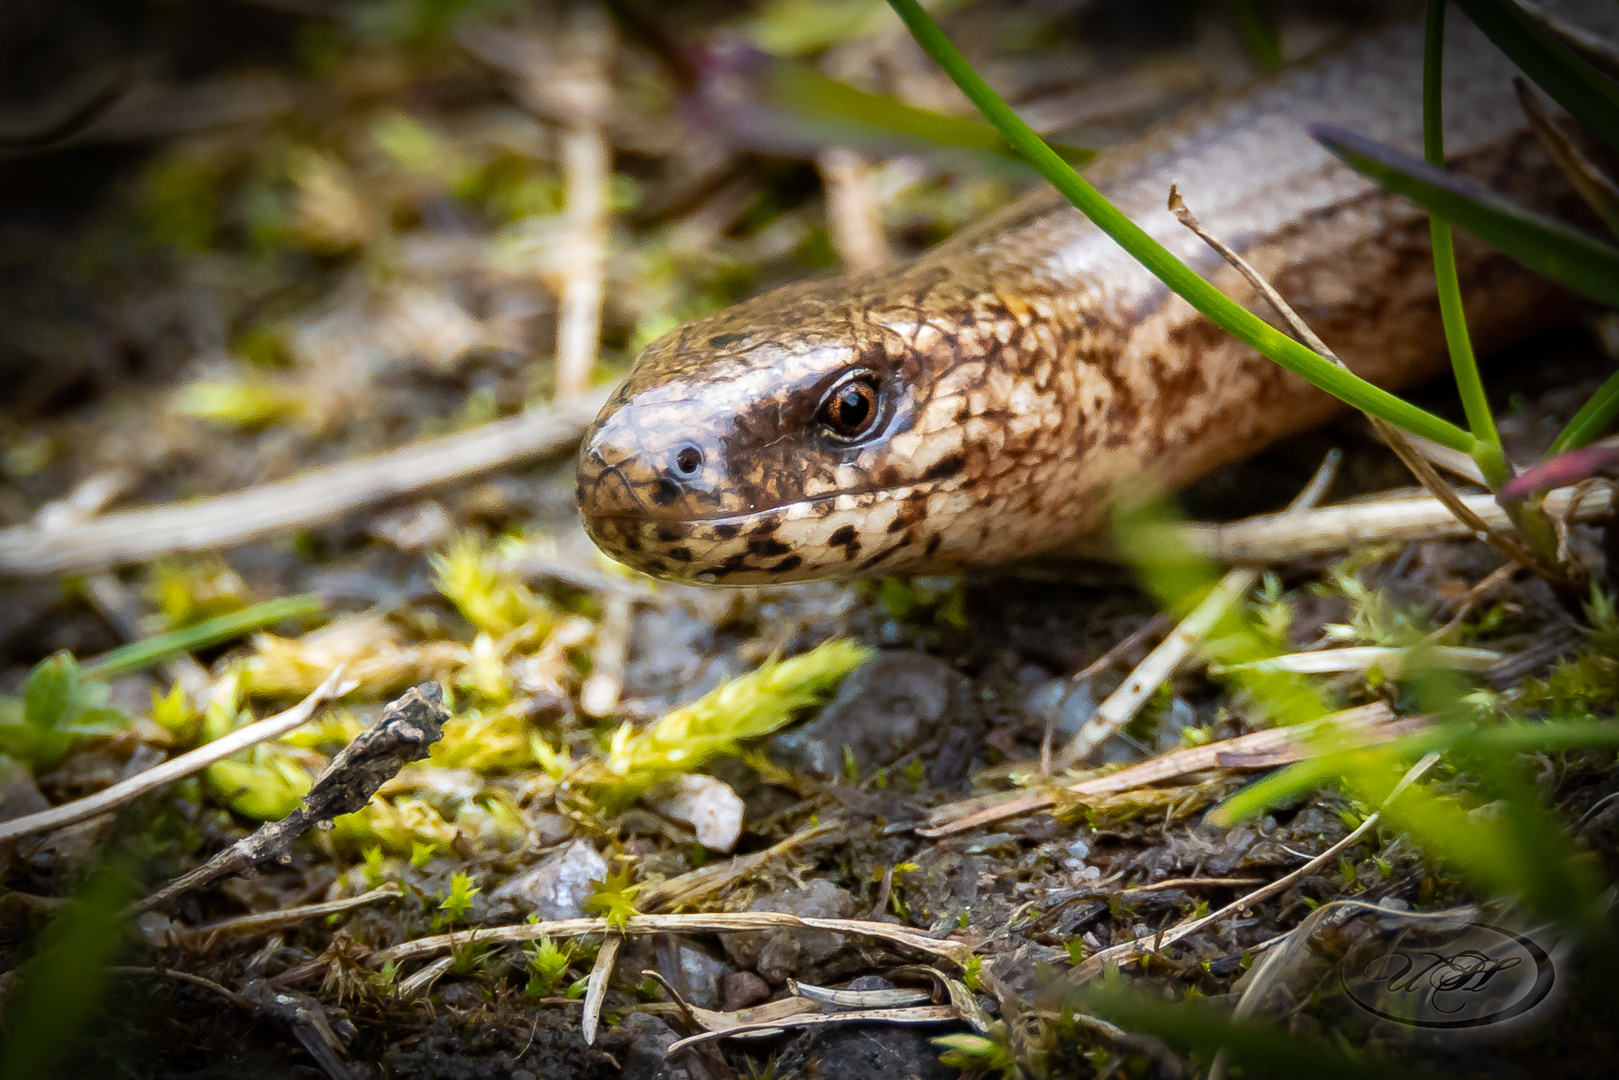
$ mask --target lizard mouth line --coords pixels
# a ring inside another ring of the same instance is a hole
[[[626,512],[585,513],[587,521],[633,522],[651,524],[720,526],[725,525],[740,525],[774,513],[780,513],[794,508],[821,506],[842,498],[863,499],[903,498],[923,487],[918,484],[886,488],[876,487],[842,491],[774,504],[734,514],[686,517],[664,517],[649,509],[645,514]]]

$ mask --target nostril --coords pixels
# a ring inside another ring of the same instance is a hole
[[[697,472],[703,464],[703,455],[698,448],[689,445],[680,449],[675,458],[675,467],[681,474],[689,476]]]

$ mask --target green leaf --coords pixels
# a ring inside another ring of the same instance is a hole
[[[75,711],[75,695],[79,688],[78,669],[72,655],[64,651],[55,654],[40,663],[30,673],[24,689],[25,715],[28,723],[37,728],[54,731]]]
[[[1619,250],[1567,225],[1521,207],[1471,178],[1452,175],[1392,148],[1333,125],[1317,124],[1310,126],[1310,134],[1351,167],[1495,246],[1526,266],[1606,305],[1619,307]]]
[[[115,734],[127,728],[130,719],[121,712],[106,706],[107,687],[85,675],[68,652],[58,652],[34,667],[26,681],[22,700],[0,698],[0,750],[25,760],[36,771],[52,767],[71,751],[78,739]]]
[[[1619,84],[1609,81],[1578,57],[1553,34],[1511,0],[1455,0],[1462,12],[1536,84],[1611,146],[1619,149]]]

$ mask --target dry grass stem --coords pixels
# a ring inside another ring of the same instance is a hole
[[[573,447],[604,402],[608,391],[604,389],[467,431],[425,441],[225,495],[111,514],[49,532],[30,524],[0,530],[0,575],[38,576],[87,571],[146,562],[166,554],[225,549],[292,529],[318,526],[377,503]]]
[[[1270,767],[1311,757],[1310,740],[1321,728],[1331,725],[1346,733],[1357,732],[1370,746],[1406,732],[1387,705],[1379,702],[1334,714],[1308,725],[1267,729],[1201,746],[1173,751],[1127,768],[1085,778],[1049,791],[1034,791],[987,801],[977,798],[935,809],[930,826],[915,831],[924,838],[938,838],[1050,808],[1056,803],[1054,791],[1081,797],[1111,795],[1212,768]]]
[[[604,293],[613,151],[604,129],[612,94],[609,68],[615,45],[612,23],[600,8],[581,4],[571,14],[569,31],[562,55],[567,57],[567,72],[552,85],[552,94],[567,119],[560,145],[566,201],[564,245],[567,253],[561,261],[560,309],[556,345],[556,390],[558,399],[568,399],[587,392],[599,345]],[[544,74],[556,80],[556,71]]]
[[[1376,499],[1319,508],[1295,514],[1282,512],[1251,517],[1228,524],[1185,524],[1165,527],[1167,537],[1195,554],[1221,562],[1240,564],[1272,564],[1345,550],[1364,544],[1463,539],[1474,536],[1440,501],[1430,496],[1405,493]],[[1543,508],[1552,518],[1562,517],[1571,524],[1603,520],[1611,516],[1615,507],[1612,485],[1605,484],[1575,500],[1574,488],[1557,488],[1548,495]],[[1509,528],[1511,520],[1489,493],[1459,495],[1459,499],[1492,529]],[[1081,558],[1114,557],[1106,542],[1088,537],[1061,549],[1059,553]]]
[[[962,1018],[955,1005],[930,1005],[910,1008],[886,1009],[862,1009],[831,1013],[807,1013],[772,1022],[737,1026],[704,1032],[681,1039],[670,1045],[667,1052],[670,1057],[685,1049],[714,1040],[748,1034],[853,1023],[934,1024],[955,1022]]]
[[[859,152],[843,147],[829,147],[819,152],[817,163],[825,189],[827,225],[833,247],[842,261],[846,271],[856,273],[877,268],[892,260],[892,255],[867,162]]]
[[[1397,677],[1405,671],[1414,655],[1426,666],[1473,672],[1487,671],[1505,657],[1500,653],[1491,649],[1437,646],[1419,649],[1361,646],[1288,654],[1225,667],[1210,667],[1215,673],[1240,670],[1305,674],[1330,674],[1368,671],[1376,667],[1389,677]]]
[[[809,842],[830,836],[839,830],[838,822],[823,822],[804,829],[762,851],[733,857],[721,862],[711,863],[675,877],[648,884],[637,894],[637,905],[642,911],[653,912],[679,905],[688,905],[717,894],[756,871],[769,862]]]
[[[1076,684],[1086,683],[1097,675],[1111,667],[1149,638],[1158,634],[1170,625],[1168,616],[1160,611],[1141,626],[1111,647],[1100,657],[1074,676],[1071,681]],[[1042,739],[1040,757],[1040,777],[1048,777],[1053,773],[1052,744],[1058,717],[1054,715],[1047,722]]]
[[[587,1045],[593,1045],[597,1036],[601,1010],[606,990],[614,968],[618,952],[624,940],[623,934],[613,933],[604,939],[587,982],[581,1028],[583,1039]]]
[[[111,786],[97,793],[51,809],[0,823],[0,843],[36,833],[65,827],[108,812],[143,795],[201,771],[206,767],[260,743],[279,738],[309,721],[320,706],[351,691],[358,684],[344,679],[342,670],[333,671],[311,694],[290,709],[233,732],[221,738]]]
[[[1191,657],[1199,642],[1216,627],[1233,605],[1237,603],[1257,584],[1258,570],[1243,568],[1229,571],[1168,637],[1149,653],[1118,689],[1105,700],[1050,763],[1050,771],[1063,771],[1086,757],[1133,718],[1150,697]],[[1285,513],[1307,510],[1324,496],[1335,475],[1339,458],[1336,453],[1329,455],[1305,489],[1296,498]],[[1042,760],[1042,772],[1048,772]]]
[[[257,1011],[257,1005],[216,981],[190,973],[163,967],[113,965],[106,968],[107,973],[115,975],[146,975],[186,982],[210,990],[237,1007],[250,1011]]]
[[[384,900],[401,897],[405,894],[399,885],[391,883],[355,897],[247,915],[221,921],[194,929],[183,936],[185,941],[199,946],[205,951],[209,951],[220,937],[256,934],[309,919],[331,916]]]
[[[1121,895],[1127,896],[1142,893],[1168,891],[1180,889],[1205,888],[1240,887],[1263,884],[1264,878],[1243,877],[1239,878],[1207,878],[1186,877],[1173,878],[1121,890]]]
[[[408,1001],[428,991],[454,964],[454,956],[444,956],[398,984],[398,994],[402,1000]]]
[[[893,989],[851,990],[817,986],[788,979],[787,986],[790,994],[822,1004],[832,1005],[841,1008],[893,1008],[930,1003],[933,999],[930,991],[897,988]]]
[[[894,924],[862,920],[804,917],[772,912],[717,912],[634,916],[611,928],[603,918],[581,918],[496,927],[438,935],[414,940],[374,953],[369,961],[378,967],[389,960],[404,962],[475,942],[492,945],[532,941],[547,936],[558,939],[614,933],[629,936],[663,933],[722,933],[798,927],[868,937],[908,948],[957,964],[964,963],[972,951],[965,943],[933,938],[924,931]]]
[[[1494,590],[1507,582],[1521,568],[1517,563],[1509,562],[1499,567],[1469,589],[1457,604],[1450,618],[1444,625],[1427,636],[1427,643],[1438,643],[1459,628],[1480,601]]]

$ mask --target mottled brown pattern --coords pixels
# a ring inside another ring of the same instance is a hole
[[[913,262],[869,274],[781,288],[678,330],[650,345],[599,417],[580,454],[578,493],[589,534],[613,557],[658,576],[730,585],[988,565],[1048,549],[1099,523],[1119,485],[1180,484],[1331,414],[1336,404],[1204,321],[1078,214],[1043,192]],[[1233,296],[1254,305],[1248,286],[1169,215],[1163,203],[1173,180],[1205,223],[1244,252],[1358,372],[1390,388],[1410,383],[1444,366],[1425,217],[1328,158],[1302,131],[1307,122],[1325,119],[1414,151],[1420,147],[1421,27],[1401,26],[1283,76],[1104,158],[1090,178],[1132,218]],[[1484,177],[1519,200],[1555,209],[1570,201],[1567,189],[1525,128],[1511,94],[1511,66],[1459,18],[1447,43],[1447,136],[1453,166]],[[1476,339],[1500,347],[1567,314],[1568,299],[1502,257],[1462,236],[1458,255]],[[867,372],[880,392],[878,420],[867,437],[840,442],[816,420],[823,397],[854,371]],[[1574,9],[1612,27],[1613,7],[1590,0]]]

